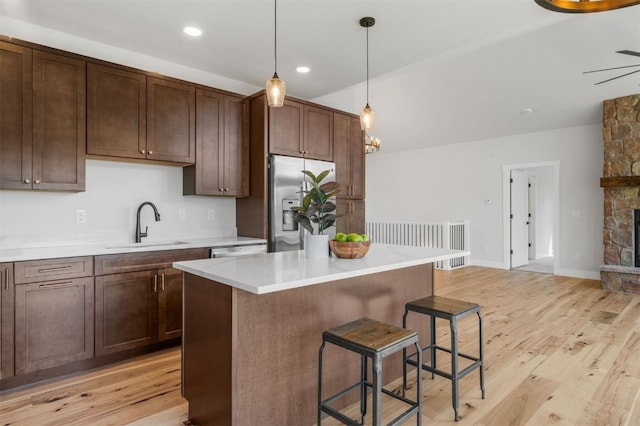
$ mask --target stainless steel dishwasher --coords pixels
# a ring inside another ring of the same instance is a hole
[[[210,248],[210,257],[213,258],[244,256],[266,253],[267,251],[267,247],[266,243],[233,244],[218,246]]]

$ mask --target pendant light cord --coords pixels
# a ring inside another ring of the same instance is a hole
[[[369,27],[367,27],[366,30],[366,45],[367,49],[366,54],[366,71],[367,91],[367,95],[366,93],[367,101],[367,105],[368,107],[369,93],[369,33]]]
[[[277,0],[274,0],[274,74],[277,74]]]

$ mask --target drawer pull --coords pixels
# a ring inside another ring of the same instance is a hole
[[[164,293],[165,289],[165,275],[163,272],[161,275],[161,289]]]
[[[72,265],[67,265],[63,266],[38,269],[37,272],[39,273],[43,273],[58,272],[68,270],[72,268]]]
[[[66,287],[74,285],[74,283],[72,282],[63,282],[61,283],[41,284],[40,283],[39,288],[57,288]]]
[[[156,274],[154,275],[154,279],[153,292],[156,293],[157,293],[157,283],[158,275]]]
[[[5,291],[8,291],[9,289],[9,268],[5,268],[4,273],[4,287]]]

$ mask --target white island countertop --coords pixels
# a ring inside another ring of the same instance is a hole
[[[328,259],[307,259],[303,251],[287,251],[247,256],[197,260],[177,262],[173,264],[174,268],[214,281],[256,294],[264,294],[307,286],[337,280],[430,263],[438,261],[470,255],[469,251],[377,244],[372,244],[368,253],[361,259],[340,259],[332,256]]]

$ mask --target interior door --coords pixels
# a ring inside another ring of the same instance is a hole
[[[528,176],[524,171],[518,170],[511,170],[510,198],[511,216],[511,269],[528,264],[528,235],[529,231],[528,226],[528,200],[529,196],[528,185]]]

